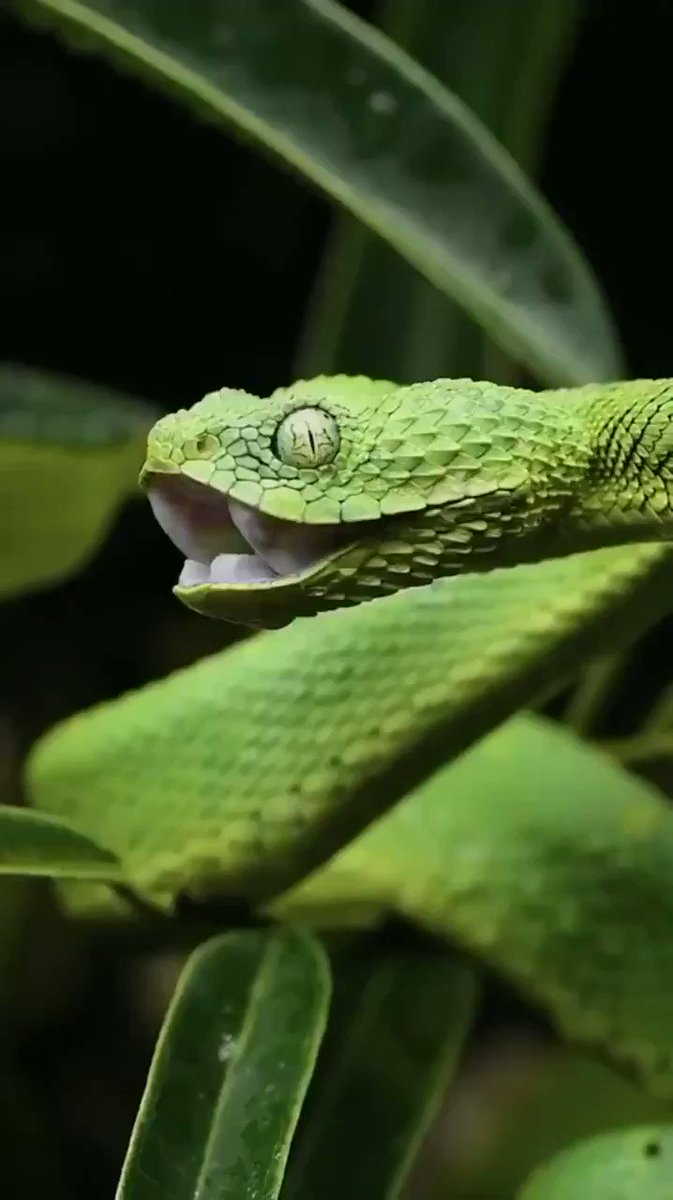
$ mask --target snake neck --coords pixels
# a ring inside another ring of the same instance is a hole
[[[630,530],[634,540],[673,536],[673,379],[626,382],[609,386],[585,388],[576,393],[577,399],[584,407],[592,454],[585,487],[581,489],[575,515],[578,522],[596,530],[602,529],[601,543],[605,545],[607,525],[614,529],[616,539],[621,541]]]

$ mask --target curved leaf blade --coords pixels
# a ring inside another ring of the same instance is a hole
[[[566,230],[511,158],[466,107],[392,41],[331,0],[191,0],[189,6],[158,4],[153,0],[13,0],[18,11],[52,22],[59,31],[119,60],[219,123],[227,123],[274,152],[386,240],[434,285],[456,299],[497,341],[549,383],[578,383],[619,375],[619,357],[611,324],[594,278]]]
[[[86,564],[97,548],[121,503],[133,492],[144,455],[147,432],[157,414],[150,406],[93,384],[15,366],[1,366],[0,375],[0,599],[56,583]]]
[[[6,806],[0,806],[0,875],[20,875],[70,879],[97,880],[116,882],[122,878],[119,863],[112,853],[95,844],[91,839],[70,826],[65,820],[31,810]]]
[[[379,238],[372,236],[363,224],[344,214],[330,233],[302,336],[295,376],[308,378],[325,373],[366,373],[373,378],[390,377],[402,383],[422,379],[445,377],[496,378],[492,363],[485,363],[485,337],[473,320]],[[449,5],[434,0],[382,0],[379,22],[382,28],[472,110],[530,177],[556,85],[569,47],[578,7],[576,0],[466,0],[452,0]]]
[[[393,1200],[398,1196],[421,1141],[454,1074],[469,1028],[475,1005],[476,983],[474,972],[450,952],[422,942],[405,948],[390,946],[366,938],[334,961],[334,996],[327,1031],[290,1158],[281,1200],[300,1200],[311,1195],[326,1200]]]
[[[279,1194],[289,1147],[324,1031],[329,999],[329,971],[326,958],[316,941],[299,933],[247,932],[223,935],[208,942],[192,955],[180,980],[158,1042],[117,1193],[118,1200],[234,1200],[271,1200]]]

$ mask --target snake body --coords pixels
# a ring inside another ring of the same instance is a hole
[[[482,954],[542,1002],[567,1034],[606,1049],[666,1096],[673,1096],[673,1042],[666,999],[673,974],[669,933],[673,912],[673,817],[662,799],[614,767],[595,785],[606,803],[565,823],[563,790],[547,808],[544,763],[554,763],[554,741],[531,725],[525,739],[512,727],[518,777],[540,777],[539,819],[517,812],[517,789],[499,787],[497,746],[487,777],[466,776],[468,758],[438,770],[515,712],[536,700],[595,653],[625,644],[670,608],[673,557],[667,545],[645,544],[670,537],[670,416],[673,382],[655,381],[535,394],[457,381],[394,390],[391,384],[336,380],[298,384],[264,401],[226,390],[156,423],[141,479],[164,526],[203,572],[233,569],[221,541],[243,528],[262,563],[243,563],[251,574],[276,561],[264,578],[181,584],[180,597],[205,612],[259,624],[283,624],[293,613],[338,607],[252,638],[143,689],[70,718],[37,743],[27,767],[27,787],[34,804],[63,820],[113,854],[130,886],[153,903],[170,908],[178,893],[229,895],[289,916],[327,906],[336,923],[353,907],[395,909],[432,931]],[[328,551],[315,529],[348,534]],[[302,554],[309,544],[308,564],[295,573],[280,570]],[[526,753],[528,734],[543,747],[532,769]],[[607,939],[604,960],[587,928]],[[635,961],[633,987],[623,985],[624,973]],[[652,926],[652,896],[662,919]],[[418,572],[426,558],[430,587]],[[501,800],[502,821],[489,808]]]

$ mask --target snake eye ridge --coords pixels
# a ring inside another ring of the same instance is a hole
[[[299,468],[311,468],[323,466],[333,461],[339,451],[340,439],[338,423],[329,413],[319,408],[304,407],[289,413],[280,423],[275,433],[273,445],[274,453],[285,464]]]

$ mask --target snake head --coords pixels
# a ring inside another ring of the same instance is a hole
[[[151,430],[141,479],[158,522],[186,558],[174,593],[187,605],[206,615],[262,626],[282,625],[293,618],[391,593],[457,570],[479,529],[479,519],[470,530],[454,528],[456,511],[467,517],[477,501],[522,484],[522,472],[498,451],[496,471],[490,471],[483,455],[494,444],[486,426],[497,424],[497,397],[475,423],[473,410],[483,408],[484,386],[463,380],[399,387],[390,382],[344,377],[300,381],[265,398],[226,388],[208,395],[191,408],[161,418]],[[447,505],[454,514],[447,525]]]
[[[353,379],[301,382],[266,399],[226,388],[208,395],[190,409],[172,413],[158,421],[149,434],[147,458],[139,478],[161,527],[186,558],[174,592],[185,604],[206,615],[268,626],[286,623],[300,612],[306,615],[350,601],[342,572],[354,572],[362,557],[356,549],[373,524],[378,525],[384,512],[367,488],[354,486],[354,474],[362,457],[363,434],[372,415]],[[361,381],[368,399],[374,391],[394,392],[395,384],[377,385]]]

